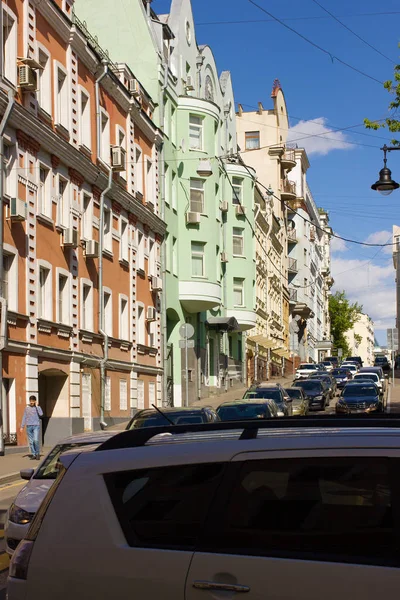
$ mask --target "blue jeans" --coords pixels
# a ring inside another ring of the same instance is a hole
[[[26,429],[27,431],[28,441],[31,453],[31,454],[35,456],[40,454],[39,441],[39,434],[40,426],[34,425],[27,425]]]

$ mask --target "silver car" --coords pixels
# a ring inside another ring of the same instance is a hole
[[[117,433],[117,431],[111,432],[99,432],[82,434],[69,437],[61,441],[50,451],[36,470],[29,468],[20,471],[22,479],[28,480],[27,484],[22,488],[7,512],[4,529],[7,553],[11,556],[19,543],[25,536],[32,520],[48,491],[55,481],[58,471],[58,463],[61,453],[71,449],[94,444],[94,448]]]

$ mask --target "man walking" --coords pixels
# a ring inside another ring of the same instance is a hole
[[[40,458],[39,440],[40,422],[40,417],[43,416],[43,410],[38,406],[36,406],[36,397],[32,394],[29,398],[29,404],[25,409],[22,420],[20,430],[22,433],[26,424],[26,427],[29,445],[31,453],[30,460],[39,460]]]

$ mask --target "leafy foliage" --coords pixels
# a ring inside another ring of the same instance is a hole
[[[352,328],[354,324],[358,321],[362,312],[363,308],[359,303],[352,303],[347,299],[344,291],[338,291],[329,297],[329,311],[331,323],[331,333],[333,337],[334,346],[337,348],[342,348],[344,356],[349,354],[350,350],[345,337],[345,333]]]

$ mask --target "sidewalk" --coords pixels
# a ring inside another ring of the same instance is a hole
[[[29,451],[19,453],[14,453],[6,454],[4,457],[0,457],[0,486],[19,479],[20,477],[20,469],[31,468],[36,469],[41,462],[29,459]],[[41,459],[49,452],[50,448],[41,448]]]

